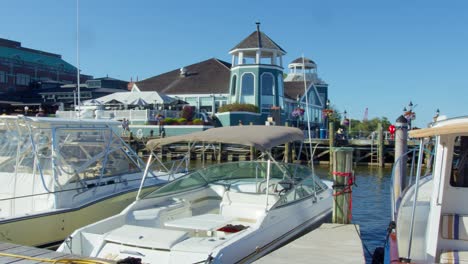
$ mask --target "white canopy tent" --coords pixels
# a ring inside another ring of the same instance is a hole
[[[104,104],[106,104],[112,101],[117,101],[123,104],[127,105],[131,105],[136,102],[145,102],[148,104],[167,104],[171,103],[177,99],[175,99],[167,95],[156,92],[138,92],[119,92],[107,95],[96,99],[98,101]]]

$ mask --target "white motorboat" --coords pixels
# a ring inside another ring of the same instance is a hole
[[[160,145],[182,141],[197,142],[219,142],[248,145],[262,152],[263,161],[246,161],[218,164],[190,173],[139,199],[117,215],[79,229],[63,242],[58,251],[82,255],[116,260],[130,257],[139,258],[145,263],[224,263],[251,262],[271,251],[317,224],[321,223],[331,214],[332,206],[331,182],[326,182],[313,175],[310,168],[301,165],[276,162],[273,158],[270,151],[272,147],[292,141],[304,141],[303,132],[296,128],[272,126],[239,126],[233,127],[215,128],[189,135],[172,137],[148,142],[148,148],[154,148]]]
[[[392,191],[392,222],[390,226],[384,256],[384,263],[468,263],[468,207],[464,203],[468,198],[468,117],[462,117],[438,121],[429,128],[409,131],[410,137],[420,139],[419,156],[416,176],[405,190],[401,190],[399,182],[406,182],[396,178]],[[422,174],[422,165],[423,153],[428,152],[425,147],[429,142],[435,146],[434,164],[432,172],[427,175]],[[432,138],[435,140],[425,140],[425,138]],[[402,166],[397,166],[398,171]]]
[[[119,122],[104,120],[69,120],[65,119],[15,116],[0,116],[0,240],[17,244],[50,247],[59,245],[71,232],[81,227],[117,213],[134,201],[142,179],[145,164],[125,143],[119,136]],[[144,192],[152,191],[175,175],[165,172],[160,168],[151,167],[162,172],[152,173],[146,182]]]

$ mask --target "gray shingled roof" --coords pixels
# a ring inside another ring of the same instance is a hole
[[[279,50],[285,53],[287,52],[284,50],[270,38],[267,35],[260,31],[253,31],[248,37],[243,40],[233,48],[230,50],[253,48],[264,48],[268,49]]]
[[[180,74],[180,69],[175,70],[140,81],[135,83],[141,91],[155,91],[167,94],[194,94],[229,93],[229,86],[230,70],[231,64],[217,59],[214,58],[184,67],[187,71],[186,76]]]
[[[303,58],[301,57],[299,58],[298,58],[292,61],[291,63],[303,63]],[[317,64],[314,61],[308,58],[304,58],[304,62],[306,63],[310,63]]]
[[[294,100],[296,100],[298,96],[301,97],[304,93],[304,82],[302,81],[295,81],[293,82],[284,82],[284,96],[287,98]],[[307,87],[309,87],[310,86],[310,82],[307,82]]]

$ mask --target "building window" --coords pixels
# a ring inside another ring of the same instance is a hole
[[[90,81],[86,81],[86,85],[87,83],[88,88],[101,88],[101,81],[99,80],[88,80]]]
[[[4,71],[0,71],[0,83],[6,83],[6,73]]]
[[[233,75],[231,83],[231,96],[234,96],[235,94],[237,79],[237,75]]]
[[[21,85],[25,86],[29,85],[30,81],[30,76],[26,74],[17,74],[16,77],[16,83],[17,85]]]
[[[270,73],[263,73],[261,77],[261,105],[262,109],[269,109],[275,104],[274,99],[275,90],[274,83],[274,76]]]
[[[249,104],[255,104],[254,89],[254,75],[251,73],[246,73],[242,75],[241,90],[240,99],[240,103]]]

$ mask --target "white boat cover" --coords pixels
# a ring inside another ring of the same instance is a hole
[[[266,126],[254,125],[252,126],[234,126],[214,128],[185,135],[175,136],[159,139],[150,140],[147,144],[148,149],[152,150],[160,146],[180,142],[201,142],[216,143],[218,142],[232,144],[237,144],[254,147],[260,151],[264,151],[276,146],[289,142],[297,141],[301,141],[305,138],[303,132],[298,128],[279,126]]]

